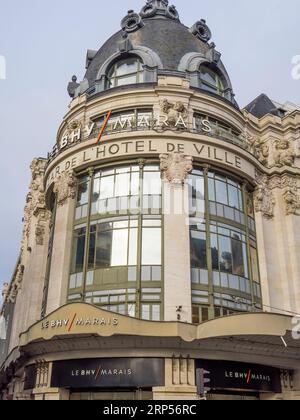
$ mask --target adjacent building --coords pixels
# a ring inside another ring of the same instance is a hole
[[[2,399],[155,399],[197,399],[206,392],[206,399],[300,399],[300,342],[299,338],[300,288],[300,108],[289,103],[281,105],[262,94],[243,110],[237,104],[231,82],[205,20],[198,20],[190,29],[181,23],[177,10],[165,0],[148,0],[139,14],[130,10],[121,23],[121,29],[98,50],[87,50],[86,75],[80,83],[74,75],[68,87],[71,103],[59,129],[54,147],[45,158],[34,159],[31,166],[32,178],[24,213],[24,228],[20,255],[12,280],[3,289],[0,384]]]

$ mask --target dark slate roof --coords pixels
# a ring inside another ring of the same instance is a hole
[[[144,26],[135,32],[128,34],[128,38],[134,45],[148,47],[158,54],[165,70],[177,71],[180,61],[185,54],[192,52],[197,52],[204,53],[209,50],[209,45],[203,42],[191,33],[188,28],[176,20],[167,19],[158,17],[144,19]],[[106,60],[119,50],[118,44],[122,39],[122,31],[119,31],[110,38],[100,49],[92,61],[86,73],[85,77],[89,82],[89,86],[93,85],[96,79],[97,73]]]
[[[266,94],[261,94],[248,105],[244,108],[253,115],[258,118],[261,118],[266,115],[271,113],[275,115],[280,116],[280,111]]]

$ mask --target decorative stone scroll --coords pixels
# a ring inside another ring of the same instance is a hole
[[[54,192],[57,196],[57,203],[59,206],[63,206],[69,198],[74,199],[76,195],[76,178],[75,178],[73,173],[71,172],[64,172],[63,174],[59,175],[59,176],[56,181],[54,187]]]
[[[184,183],[186,179],[188,174],[193,171],[193,159],[191,156],[187,156],[177,153],[172,154],[164,154],[160,155],[161,166],[160,164],[161,169],[164,173],[165,179],[171,183],[179,185]]]

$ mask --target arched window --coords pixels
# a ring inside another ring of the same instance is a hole
[[[143,83],[143,63],[139,58],[135,57],[129,57],[129,58],[118,61],[113,64],[109,70],[107,75],[108,81],[108,88],[110,88],[127,85],[139,83]]]
[[[203,64],[200,68],[200,80],[201,84],[200,86],[202,89],[215,94],[222,96],[224,96],[224,89],[225,91],[224,84],[220,76],[213,70],[208,66]]]

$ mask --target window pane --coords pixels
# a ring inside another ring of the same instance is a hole
[[[111,263],[112,238],[112,231],[102,232],[98,231],[97,235],[96,256],[96,267],[101,268],[103,268],[110,267]]]
[[[128,265],[131,266],[135,266],[137,265],[137,261],[138,241],[138,229],[130,229],[129,248],[129,258]]]
[[[227,191],[227,187],[226,183],[220,181],[216,181],[216,201],[223,204],[227,205],[228,204]]]
[[[161,176],[160,172],[144,172],[143,190],[143,194],[146,195],[160,195],[161,193]]]
[[[73,271],[76,272],[82,272],[83,270],[84,259],[85,243],[86,237],[85,232],[86,234],[86,230],[85,228],[80,231],[82,232],[83,230],[84,234],[79,236],[75,239],[75,251],[73,267]]]
[[[245,276],[243,252],[243,243],[235,239],[232,239],[232,250],[233,270],[233,274],[244,277]]]
[[[202,83],[202,87],[201,85],[202,89],[203,89],[209,92],[217,94],[216,93],[218,92],[217,88],[210,85],[205,84],[207,83]]]
[[[155,321],[160,321],[160,305],[153,305],[152,308],[152,320]]]
[[[202,232],[192,231],[191,234],[191,264],[192,268],[207,268],[206,247],[206,233]]]
[[[125,62],[123,61],[117,64],[116,67],[116,76],[121,76],[137,72],[138,70],[139,61],[137,59],[133,58],[133,59],[126,60]]]
[[[228,185],[229,201],[229,206],[233,207],[237,209],[241,208],[240,207],[239,204],[239,200],[238,189],[230,185]]]
[[[128,173],[126,174],[121,174],[116,176],[115,195],[117,197],[125,196],[129,196],[130,192],[130,174]]]
[[[96,236],[95,232],[91,233],[90,232],[90,237],[89,252],[88,265],[88,269],[93,269],[94,267],[95,248]]]
[[[225,272],[232,273],[232,258],[231,243],[230,238],[222,237],[224,236],[219,236],[219,248],[220,266],[220,270]]]
[[[101,179],[100,197],[102,200],[106,198],[110,198],[114,196],[114,177],[112,177],[108,176],[110,177],[105,177]]]
[[[116,80],[116,86],[122,86],[130,84],[134,84],[137,83],[137,75],[133,75],[131,76],[123,77]]]
[[[213,85],[216,85],[216,74],[212,71],[206,67],[204,66],[202,66],[201,69],[201,79]]]
[[[135,172],[131,174],[131,195],[139,195],[139,193],[140,177],[139,172]]]
[[[146,320],[150,320],[150,305],[142,305],[142,319]]]
[[[129,230],[126,229],[122,230],[117,230],[113,231],[112,255],[111,260],[111,265],[114,266],[125,266],[127,265],[127,261],[128,239],[128,231]]]
[[[216,234],[211,234],[211,246],[212,262],[212,266],[213,270],[219,270],[219,259],[218,242],[218,238]]]
[[[88,201],[88,188],[89,182],[85,182],[78,185],[78,190],[77,203],[78,207],[80,205],[86,204]]]
[[[209,178],[208,180],[209,190],[209,199],[210,201],[214,201],[215,203],[216,199],[215,188],[215,183],[213,179]]]
[[[144,228],[142,231],[143,240],[142,238],[142,265],[161,265],[161,228]]]

